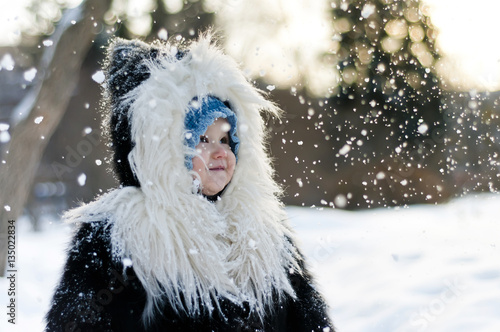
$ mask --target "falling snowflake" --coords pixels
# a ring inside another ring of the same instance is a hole
[[[159,30],[158,34],[158,38],[162,39],[163,40],[167,40],[168,38],[168,31],[165,29],[163,28]]]
[[[339,154],[341,155],[345,155],[351,150],[351,146],[347,144],[346,144],[339,150]]]
[[[84,186],[86,182],[86,175],[87,174],[83,173],[78,176],[77,180],[80,186]]]
[[[127,267],[131,267],[133,264],[132,260],[129,258],[123,258],[122,262],[124,267],[126,268]]]
[[[365,4],[361,12],[362,17],[366,19],[374,13],[375,13],[376,7],[375,5],[368,3],[369,4]]]
[[[346,196],[343,195],[343,194],[339,194],[335,197],[334,202],[335,207],[342,208],[346,207],[348,202]]]
[[[9,142],[11,137],[9,133],[6,131],[1,131],[0,134],[0,143],[5,143]]]
[[[92,79],[99,84],[103,83],[105,79],[105,75],[104,75],[103,71],[98,71],[92,75]]]
[[[2,69],[6,69],[7,71],[11,71],[14,69],[15,63],[12,57],[9,53],[8,53],[4,55],[0,61],[0,70]]]
[[[32,82],[35,77],[37,73],[37,69],[36,68],[32,68],[24,72],[24,79],[29,82]]]
[[[10,141],[10,135],[7,130],[10,128],[9,124],[4,123],[0,123],[0,143],[6,143]]]
[[[418,128],[418,132],[421,134],[425,134],[428,130],[429,128],[427,124],[426,123],[422,123]]]

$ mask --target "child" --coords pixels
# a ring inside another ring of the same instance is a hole
[[[213,44],[210,36],[204,36],[182,50],[173,45],[156,43],[149,45],[142,42],[117,39],[109,46],[106,73],[104,110],[108,116],[105,126],[109,132],[115,173],[121,185],[90,203],[66,213],[65,220],[80,224],[71,245],[61,281],[55,293],[47,319],[47,331],[333,331],[325,303],[315,288],[286,221],[287,217],[279,198],[280,188],[273,179],[273,171],[264,147],[264,124],[259,113],[265,111],[278,115],[278,108],[263,97],[262,93],[247,82],[235,63]]]

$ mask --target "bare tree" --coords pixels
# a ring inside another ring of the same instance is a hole
[[[14,115],[18,117],[12,127],[10,141],[3,148],[0,169],[0,225],[0,275],[4,275],[7,261],[7,226],[8,220],[15,220],[19,217],[26,202],[42,155],[50,138],[64,114],[73,91],[77,83],[80,67],[102,25],[100,21],[106,11],[110,8],[111,0],[86,0],[78,7],[66,11],[51,38],[53,45],[47,48],[37,71],[39,77],[37,86],[23,99]]]

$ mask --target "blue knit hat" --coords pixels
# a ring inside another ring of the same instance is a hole
[[[187,111],[184,123],[186,131],[185,140],[185,144],[190,148],[194,150],[196,146],[200,143],[200,136],[204,134],[209,126],[218,118],[223,118],[227,120],[230,125],[229,136],[229,144],[232,151],[237,159],[237,154],[239,146],[239,139],[237,136],[237,118],[235,113],[225,104],[217,98],[211,96],[207,96],[200,101],[196,98],[193,99]],[[185,155],[185,165],[191,171],[193,167],[192,162],[193,155]]]

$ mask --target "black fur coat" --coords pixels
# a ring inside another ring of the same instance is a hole
[[[109,229],[104,222],[82,223],[75,235],[68,253],[68,258],[62,279],[54,296],[52,307],[47,316],[47,331],[128,331],[132,332],[147,331],[226,331],[230,332],[245,331],[281,331],[285,332],[334,331],[327,314],[327,308],[322,298],[312,285],[311,277],[301,263],[302,275],[290,273],[289,278],[297,296],[296,300],[288,296],[280,302],[277,300],[273,307],[267,309],[267,313],[263,321],[254,315],[250,315],[245,307],[235,304],[228,300],[222,300],[220,312],[216,311],[211,315],[206,312],[196,317],[189,317],[185,314],[176,312],[167,305],[159,311],[155,320],[147,328],[140,319],[146,303],[146,293],[131,267],[125,268],[122,262],[112,260]]]

